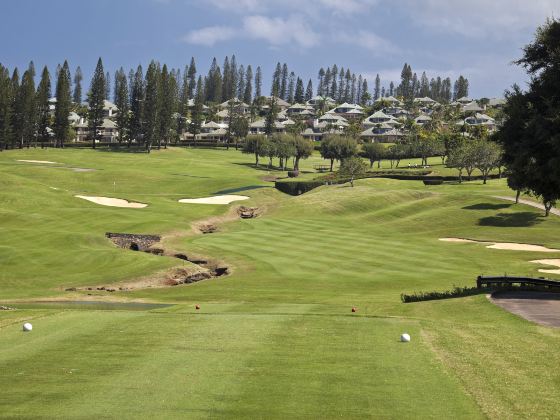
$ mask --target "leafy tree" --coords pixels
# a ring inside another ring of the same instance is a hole
[[[255,165],[259,166],[259,157],[263,156],[266,150],[265,146],[267,145],[268,141],[266,137],[262,135],[251,135],[246,138],[242,148],[242,153],[250,154],[254,154],[255,158]]]
[[[463,179],[462,177],[467,161],[468,147],[466,141],[462,138],[460,142],[457,142],[449,149],[448,153],[447,166],[457,169],[459,174],[459,182],[461,183]]]
[[[306,139],[300,136],[296,136],[294,139],[295,153],[295,157],[294,170],[297,171],[299,170],[299,164],[301,159],[307,159],[313,154],[314,148],[312,141]]]
[[[231,137],[235,140],[235,147],[237,151],[238,145],[240,140],[246,138],[249,132],[249,121],[244,115],[239,112],[236,112],[232,115],[230,114],[229,128]]]
[[[71,77],[69,67],[66,60],[58,73],[56,89],[56,96],[57,100],[55,108],[54,123],[54,128],[53,126],[57,147],[63,148],[65,143],[69,137],[69,132],[70,124],[68,118],[71,107]]]
[[[378,167],[380,167],[381,161],[385,155],[385,148],[382,144],[378,143],[365,143],[362,148],[362,156],[368,159],[370,163],[370,168],[373,168],[374,163],[377,161],[378,163]]]
[[[350,176],[350,183],[353,188],[354,186],[354,182],[355,178],[364,175],[367,169],[365,162],[361,158],[356,156],[352,156],[344,160],[341,165],[339,173],[342,175]]]
[[[541,198],[545,208],[545,216],[549,215],[552,208],[560,197],[560,150],[558,146],[560,129],[560,77],[560,22],[555,19],[550,19],[536,31],[535,40],[524,48],[524,55],[516,64],[523,66],[531,77],[531,81],[528,92],[523,92],[516,86],[506,95],[507,103],[504,109],[505,120],[496,138],[503,145],[506,170],[509,174],[513,174],[516,181],[523,179],[518,190],[522,188]]]
[[[487,184],[487,178],[490,172],[501,165],[502,157],[502,152],[500,147],[496,143],[485,140],[478,140],[473,146],[476,157],[476,167],[479,169],[483,176],[483,183]]]
[[[282,170],[286,170],[289,159],[296,155],[296,147],[293,138],[285,134],[280,134],[278,133],[272,136],[272,140],[275,144],[276,157],[280,158],[279,159],[279,166]]]
[[[89,107],[88,114],[88,118],[90,134],[90,138],[92,139],[92,147],[95,149],[97,141],[102,139],[101,133],[101,129],[104,119],[104,102],[106,98],[106,85],[102,59],[99,58],[91,84],[90,91],[88,97],[88,103]]]

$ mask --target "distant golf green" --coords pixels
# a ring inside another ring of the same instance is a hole
[[[439,238],[466,238],[489,241],[537,244],[560,250],[560,217],[543,218],[538,209],[493,198],[512,194],[502,180],[425,187],[420,181],[370,179],[357,181],[354,189],[347,185],[324,186],[296,198],[279,192],[267,178],[284,173],[252,166],[253,157],[236,151],[168,149],[148,154],[83,150],[27,150],[0,152],[0,304],[18,309],[0,312],[0,416],[10,418],[78,417],[89,418],[365,418],[554,418],[560,410],[560,330],[532,324],[490,303],[484,295],[447,300],[402,304],[400,293],[450,289],[454,286],[473,286],[478,274],[542,275],[532,260],[560,257],[557,253],[494,250],[479,244],[441,242]],[[117,285],[191,263],[185,261],[121,249],[104,236],[108,232],[165,235],[162,247],[225,261],[233,273],[189,285],[119,291]],[[257,207],[263,212],[257,219],[226,221],[212,235],[193,234],[190,224],[222,215],[238,205]],[[205,197],[223,194],[248,195],[251,200],[225,205],[180,204],[179,199]],[[120,198],[149,205],[142,209],[109,207],[78,199],[75,195]],[[91,307],[63,302],[95,299],[104,302],[119,302],[118,306]],[[117,291],[64,289],[113,284]],[[317,155],[302,163],[303,172],[324,161]],[[171,305],[127,308],[122,302],[139,302]],[[400,343],[399,336],[406,332],[412,336],[411,343]],[[22,333],[23,322],[33,323],[33,332]],[[19,160],[49,161],[55,164],[24,162]]]

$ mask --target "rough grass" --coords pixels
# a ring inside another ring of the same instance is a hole
[[[104,417],[137,418],[149,417],[310,418],[357,417],[400,418],[554,417],[558,411],[560,331],[534,325],[491,304],[484,296],[402,304],[399,295],[419,290],[445,290],[455,286],[472,286],[478,274],[538,275],[537,253],[492,250],[476,244],[445,244],[437,238],[454,237],[560,246],[560,218],[542,219],[538,210],[493,199],[492,195],[509,195],[504,181],[426,187],[422,183],[381,179],[359,180],[354,189],[345,185],[319,188],[302,196],[290,197],[268,188],[245,191],[252,199],[242,205],[266,206],[266,213],[258,219],[230,222],[213,235],[192,235],[190,225],[197,220],[226,214],[228,206],[179,205],[177,199],[209,195],[222,190],[269,184],[260,179],[269,171],[251,167],[252,157],[229,151],[172,149],[150,155],[85,151],[21,151],[0,154],[0,233],[1,287],[3,300],[39,298],[108,298],[102,293],[63,293],[60,288],[132,279],[175,265],[178,261],[116,249],[104,236],[105,231],[170,234],[169,247],[225,260],[234,267],[234,275],[188,286],[110,294],[113,299],[174,303],[172,307],[149,311],[120,311],[41,309],[0,312],[0,382],[8,385],[0,396],[0,410],[5,417]],[[75,193],[112,196],[149,203],[146,209],[114,209],[72,198]],[[15,159],[42,159],[99,170],[80,174],[66,169],[18,163]],[[30,319],[34,326],[32,334],[20,333],[22,321]],[[411,333],[412,343],[404,344],[397,341],[402,332]]]

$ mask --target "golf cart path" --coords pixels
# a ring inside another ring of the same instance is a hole
[[[520,204],[524,204],[529,206],[543,210],[545,210],[544,205],[538,203],[533,201],[524,199],[520,199],[519,202]],[[510,201],[514,202],[516,201],[514,197],[500,196],[494,196],[494,198]],[[550,212],[552,214],[556,214],[554,215],[560,216],[560,209],[556,208],[552,208]]]
[[[560,328],[560,294],[556,293],[534,292],[526,291],[528,292],[501,292],[495,293],[489,298],[491,302],[510,312],[530,321],[544,326]]]

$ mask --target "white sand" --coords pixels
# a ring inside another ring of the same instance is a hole
[[[251,197],[236,195],[220,195],[222,196],[217,196],[201,198],[193,199],[183,199],[179,200],[180,203],[195,204],[205,204],[222,205],[226,205],[236,201],[248,200]]]
[[[76,195],[75,197],[82,199],[101,205],[114,207],[127,208],[144,208],[148,206],[147,204],[132,202],[123,199],[103,197],[95,197]]]
[[[57,164],[57,162],[48,161],[34,160],[16,160],[19,162],[31,163],[48,164]]]
[[[487,242],[471,240],[467,239],[455,238],[441,238],[438,240],[446,242],[465,243],[475,243],[487,245],[486,247],[491,249],[506,250],[520,251],[533,252],[540,252],[551,253],[560,252],[560,250],[556,249],[551,249],[543,246],[537,245],[528,244],[510,243],[503,243]]]
[[[441,238],[438,240],[446,242],[459,243],[484,243],[472,240],[459,238]]]
[[[559,274],[560,276],[560,259],[545,259],[541,260],[535,260],[530,262],[533,263],[542,265],[555,266],[559,268],[557,269],[539,269],[539,272],[543,273],[554,274]]]

